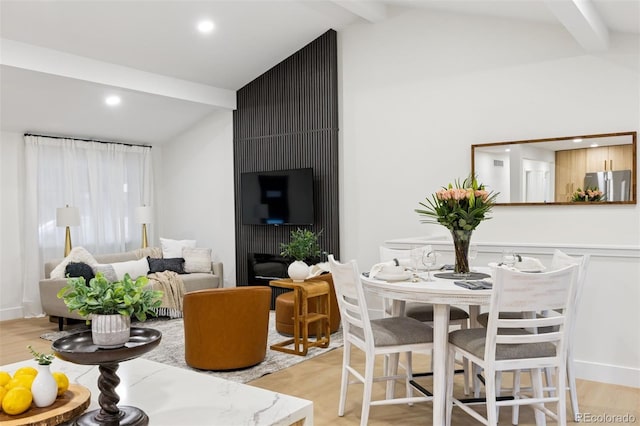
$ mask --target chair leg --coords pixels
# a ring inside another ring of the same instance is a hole
[[[343,361],[341,383],[340,397],[339,401],[338,416],[342,417],[344,414],[347,392],[349,381],[349,371],[347,370],[347,366],[350,365],[351,351],[351,343],[345,339],[343,350]]]
[[[497,387],[496,382],[496,372],[491,369],[485,369],[485,392],[486,400],[487,416],[487,420],[488,426],[497,426],[498,415],[496,403],[496,391]]]
[[[501,396],[502,376],[502,371],[497,371],[499,372],[496,372],[495,390],[496,398]],[[496,405],[496,417],[499,418],[500,407]]]
[[[64,325],[64,318],[62,317],[58,317],[58,325],[59,331],[63,331]]]
[[[413,396],[413,388],[410,382],[413,380],[413,376],[412,371],[413,373],[412,360],[412,352],[405,352],[406,360],[405,382],[406,388],[406,396],[409,398]],[[414,403],[408,403],[411,407]]]
[[[513,373],[513,386],[512,395],[516,400],[520,398],[518,395],[520,391],[521,383],[521,370],[514,370]],[[512,424],[517,425],[519,421],[519,405],[512,405]]]
[[[569,389],[572,410],[574,421],[578,423],[580,415],[578,401],[576,383],[575,368],[571,351],[569,351],[569,357],[567,361],[567,378]]]
[[[542,373],[540,368],[536,368],[531,370],[531,377],[533,389],[533,397],[536,399],[543,398],[544,394],[542,379]],[[546,418],[545,413],[540,410],[535,409],[535,418],[537,426],[546,426]]]
[[[455,351],[452,349],[450,349],[448,354],[447,365],[446,405],[446,426],[451,426],[451,420],[453,405],[453,383],[454,379],[455,357]]]
[[[551,397],[555,396],[555,392],[553,388],[553,382],[554,384],[552,373],[552,369],[550,368],[545,368],[545,380],[548,387],[550,387],[549,394]]]
[[[473,380],[470,381],[470,377],[471,372],[470,368],[470,362],[467,358],[463,357],[462,360],[463,369],[464,383],[464,395],[469,395],[470,391],[470,382],[473,383]],[[468,329],[468,320],[461,321],[461,329]]]
[[[557,404],[557,409],[558,425],[566,425],[566,381],[567,374],[566,363],[556,368],[556,376],[555,387],[559,400]]]
[[[374,366],[375,356],[371,354],[366,354],[365,369],[364,379],[365,379],[363,394],[361,417],[361,426],[366,426],[368,422],[368,418],[370,409],[370,404],[372,397],[372,388],[373,382]]]

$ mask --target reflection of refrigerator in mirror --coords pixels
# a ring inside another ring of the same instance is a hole
[[[629,201],[631,198],[631,170],[619,170],[617,171],[589,172],[585,174],[584,185],[585,188],[594,188],[596,187],[604,193],[603,200],[606,201]]]

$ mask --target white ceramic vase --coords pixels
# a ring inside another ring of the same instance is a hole
[[[111,349],[121,347],[129,340],[130,334],[130,325],[131,321],[130,316],[117,314],[111,315],[101,315],[93,314],[91,318],[92,334],[93,343],[100,348]]]
[[[46,407],[51,405],[56,401],[58,387],[57,383],[50,370],[50,365],[38,365],[37,367],[38,373],[32,383],[31,390],[34,404],[38,407]]]
[[[308,277],[309,273],[309,266],[305,262],[301,261],[295,261],[289,265],[288,270],[289,277],[295,282],[302,282]]]

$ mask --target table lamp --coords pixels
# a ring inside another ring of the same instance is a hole
[[[151,206],[141,206],[136,208],[135,214],[136,222],[142,224],[142,248],[148,247],[147,231],[146,224],[152,223],[152,210]]]
[[[66,207],[61,208],[57,208],[56,215],[56,223],[57,227],[66,227],[65,245],[64,254],[65,258],[68,255],[72,248],[70,232],[70,226],[80,226],[80,220],[79,211],[77,207],[69,207],[67,204]]]

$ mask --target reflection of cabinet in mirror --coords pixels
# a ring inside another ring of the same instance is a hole
[[[584,205],[584,202],[573,202],[572,197],[577,188],[595,187],[604,192],[603,198],[589,205],[599,205],[611,203],[622,204],[636,204],[636,184],[637,132],[621,132],[619,133],[596,134],[515,141],[500,142],[472,145],[471,150],[472,173],[491,191],[498,193],[496,204],[501,205],[560,204]]]
[[[555,202],[565,202],[570,201],[573,194],[578,188],[585,189],[585,177],[587,173],[593,172],[627,170],[632,170],[633,150],[633,145],[619,145],[615,146],[609,146],[556,151],[556,169]],[[598,188],[603,190],[606,188]]]

